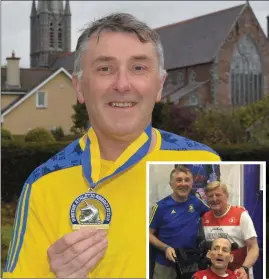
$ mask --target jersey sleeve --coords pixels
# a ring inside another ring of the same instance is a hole
[[[201,216],[205,215],[203,214],[209,211],[210,209],[210,208],[204,201],[197,197],[200,211],[200,216]]]
[[[160,208],[158,204],[156,204],[152,207],[151,214],[149,220],[149,224],[150,228],[157,230],[160,226],[161,222],[161,212]]]
[[[240,221],[240,225],[242,233],[243,239],[245,240],[249,239],[253,237],[257,237],[256,231],[254,227],[253,221],[252,220],[248,213],[245,210],[241,215]]]
[[[24,277],[33,278],[55,278],[54,273],[51,273],[47,256],[47,248],[51,245],[49,238],[50,233],[48,232],[50,229],[47,225],[45,217],[46,217],[46,211],[43,207],[43,200],[41,196],[36,195],[32,185],[26,183],[23,188],[22,192],[20,196],[16,212],[13,228],[12,236],[9,247],[7,259],[3,273],[3,278],[26,278]]]

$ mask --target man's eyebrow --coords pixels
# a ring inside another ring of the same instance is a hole
[[[102,56],[99,56],[91,62],[94,64],[94,63],[103,62],[107,62],[111,61],[116,60],[116,58],[112,56],[106,56],[100,55]]]
[[[136,60],[141,61],[146,60],[151,61],[152,60],[149,56],[145,55],[133,55],[135,56],[131,56],[130,60]]]

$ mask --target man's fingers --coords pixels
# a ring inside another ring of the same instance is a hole
[[[176,254],[174,249],[172,252],[173,257],[176,258]]]
[[[97,230],[92,228],[85,228],[78,230],[65,235],[54,243],[48,250],[49,255],[51,253],[59,254],[63,252],[71,246],[84,239],[85,239],[89,238],[97,233]]]
[[[58,276],[69,274],[69,276],[76,274],[82,274],[84,270],[84,272],[88,273],[92,269],[104,253],[107,247],[107,239],[101,239],[103,240],[96,243],[85,251],[64,265],[58,270],[57,275]],[[89,266],[89,269],[86,268]]]
[[[98,232],[94,235],[77,243],[76,243],[68,248],[63,252],[59,254],[50,255],[50,262],[52,270],[55,270],[60,271],[62,267],[69,263],[71,261],[79,255],[81,254],[88,249],[92,247],[97,243],[102,241],[105,237],[106,233],[102,231]]]
[[[91,260],[87,261],[86,262],[82,269],[77,271],[76,273],[71,275],[72,277],[78,275],[80,275],[82,272],[82,275],[87,274],[92,271],[99,262],[103,257],[106,251],[107,246],[107,242],[106,242],[102,250],[94,256]]]

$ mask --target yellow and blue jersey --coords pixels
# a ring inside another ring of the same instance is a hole
[[[84,137],[75,141],[33,171],[25,183],[19,201],[16,213],[13,231],[3,277],[8,278],[36,277],[41,278],[52,278],[56,275],[51,272],[47,255],[47,249],[57,240],[66,234],[72,232],[72,225],[70,221],[70,206],[77,197],[87,192],[89,188],[87,181],[83,175],[82,166],[82,159],[85,148]],[[96,189],[96,193],[108,198],[113,214],[112,219],[108,232],[108,247],[104,257],[94,269],[89,273],[90,278],[146,278],[146,272],[146,170],[146,161],[220,161],[219,156],[207,146],[173,134],[155,129],[157,137],[157,142],[153,150],[145,156],[137,163],[101,182]],[[100,177],[104,175],[114,162],[101,160]]]
[[[150,228],[151,228],[157,231],[157,238],[164,243],[174,248],[195,248],[196,244],[196,239],[199,226],[199,221],[201,216],[206,212],[211,209],[199,199],[195,196],[189,196],[186,202],[178,202],[173,199],[171,195],[169,195],[157,203],[153,206],[151,215],[150,220]],[[156,261],[160,264],[168,266],[172,265],[173,263],[165,258],[164,252],[158,251],[156,255]]]

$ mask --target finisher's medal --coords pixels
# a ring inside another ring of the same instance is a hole
[[[100,175],[101,161],[99,147],[97,137],[91,126],[88,131],[86,145],[82,155],[82,165],[83,173],[89,184],[90,185],[89,192],[82,194],[75,199],[70,208],[70,219],[73,229],[76,230],[85,227],[92,227],[98,229],[108,229],[112,218],[112,209],[107,198],[95,192],[95,188],[102,182],[115,175],[125,170],[139,161],[148,153],[151,141],[151,132],[152,128],[150,124],[136,141],[134,141],[123,153],[116,161],[106,175],[100,179]]]
[[[92,227],[102,229],[109,229],[109,224],[111,220],[112,214],[111,207],[109,203],[103,196],[92,191],[81,195],[72,203],[70,210],[70,216],[73,227],[74,230],[79,229],[85,227]]]

